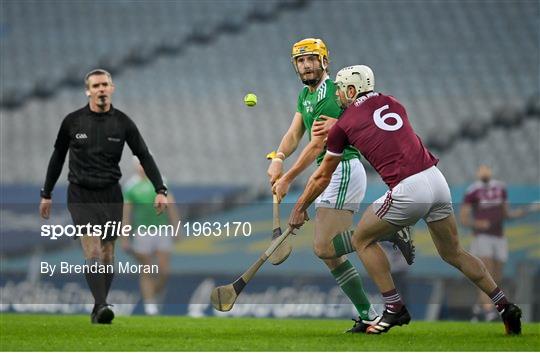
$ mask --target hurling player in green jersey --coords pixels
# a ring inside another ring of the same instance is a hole
[[[296,177],[314,162],[320,163],[325,153],[325,136],[312,136],[312,128],[315,121],[322,120],[327,129],[336,122],[342,111],[335,98],[335,85],[328,77],[328,52],[322,39],[308,38],[293,44],[291,57],[294,68],[305,86],[299,94],[296,111],[290,127],[283,137],[277,152],[277,157],[272,160],[267,172],[275,193],[280,201]],[[359,313],[360,319],[349,332],[365,332],[369,323],[377,319],[363,288],[360,276],[355,268],[345,255],[353,251],[348,232],[352,225],[354,212],[357,212],[366,190],[366,174],[358,151],[352,146],[347,148],[329,186],[316,202],[316,209],[314,243],[314,252],[324,262],[342,290],[350,299]],[[283,160],[291,155],[296,149],[302,137],[307,130],[309,142],[288,171],[283,173]],[[320,118],[321,114],[330,118]]]
[[[146,315],[155,315],[159,314],[158,302],[162,299],[170,271],[170,254],[173,244],[173,234],[162,232],[158,235],[154,235],[155,228],[148,227],[170,224],[174,227],[179,226],[179,213],[171,194],[167,195],[168,206],[167,215],[163,214],[157,215],[154,209],[153,201],[155,197],[155,192],[138,159],[134,157],[137,174],[130,178],[124,186],[123,191],[124,196],[123,225],[131,225],[134,233],[134,237],[122,237],[122,247],[124,251],[133,255],[141,265],[147,265],[158,264],[159,274],[150,274],[141,272],[139,280],[140,288],[143,299],[144,308]]]

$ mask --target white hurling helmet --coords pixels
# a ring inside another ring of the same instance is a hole
[[[373,71],[368,66],[362,65],[356,65],[342,68],[336,75],[335,83],[338,89],[342,91],[345,95],[349,101],[353,101],[347,95],[347,87],[351,85],[355,87],[357,95],[364,92],[373,91],[375,82],[374,77]]]

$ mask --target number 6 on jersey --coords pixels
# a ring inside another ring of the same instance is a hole
[[[385,110],[390,109],[388,104],[381,107],[374,111],[373,115],[373,119],[377,127],[383,130],[388,131],[395,131],[399,129],[403,126],[403,120],[399,114],[393,112],[389,112],[381,116],[381,113]],[[396,120],[396,123],[392,125],[386,123],[386,120],[392,118]]]

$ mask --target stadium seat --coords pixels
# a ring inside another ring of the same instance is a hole
[[[137,123],[172,183],[229,183],[266,186],[266,152],[276,148],[294,113],[298,91],[302,88],[289,60],[291,45],[301,37],[322,37],[329,47],[331,78],[342,67],[358,63],[372,66],[377,76],[377,90],[391,94],[404,103],[416,132],[431,145],[439,149],[440,165],[459,162],[460,168],[473,168],[482,155],[494,155],[502,152],[487,147],[493,124],[519,130],[533,117],[538,117],[538,65],[532,52],[538,48],[539,36],[536,23],[534,2],[500,2],[488,8],[480,1],[455,2],[377,1],[341,1],[337,12],[335,2],[313,1],[199,1],[191,0],[167,2],[167,6],[156,6],[150,2],[58,2],[30,0],[2,2],[1,21],[11,28],[1,39],[2,65],[11,69],[2,71],[1,111],[3,120],[25,121],[2,129],[2,140],[7,141],[15,135],[24,140],[38,137],[35,161],[48,160],[60,121],[67,112],[85,104],[82,78],[92,67],[103,66],[113,71],[116,86],[115,105],[129,114]],[[3,180],[40,184],[44,178],[42,166],[26,160],[2,171]],[[492,114],[500,105],[522,103],[523,96],[531,97],[523,109],[527,114]],[[528,172],[507,171],[504,177],[517,182],[533,182],[534,166]],[[241,100],[247,92],[255,92],[260,99],[257,107],[247,108]],[[35,83],[50,74],[64,89],[56,89],[50,97],[49,82]],[[5,154],[28,153],[15,143],[1,145]],[[463,173],[454,173],[447,178],[452,183],[465,181]],[[99,13],[97,32],[87,31],[93,25],[91,13]],[[520,137],[530,149],[535,142],[528,133]],[[365,28],[377,28],[377,36],[363,35]],[[496,140],[503,150],[516,142]],[[35,93],[48,98],[41,100],[27,99]],[[33,129],[46,129],[41,138]],[[506,68],[512,75],[501,74],[501,68]],[[199,45],[187,42],[190,35]],[[464,145],[457,143],[465,137],[469,139]],[[261,17],[250,23],[249,16]],[[464,146],[478,152],[467,153]],[[188,151],[201,154],[196,159]],[[108,39],[95,42],[96,36]]]

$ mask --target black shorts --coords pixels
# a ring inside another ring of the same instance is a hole
[[[86,226],[89,222],[91,226],[100,225],[102,230],[105,234],[104,241],[112,241],[116,239],[111,225],[105,233],[105,225],[108,221],[112,222],[116,222],[117,229],[122,219],[123,211],[123,197],[120,185],[118,183],[106,188],[96,190],[88,189],[76,184],[70,183],[68,188],[67,197],[67,206],[75,225],[79,225]]]

